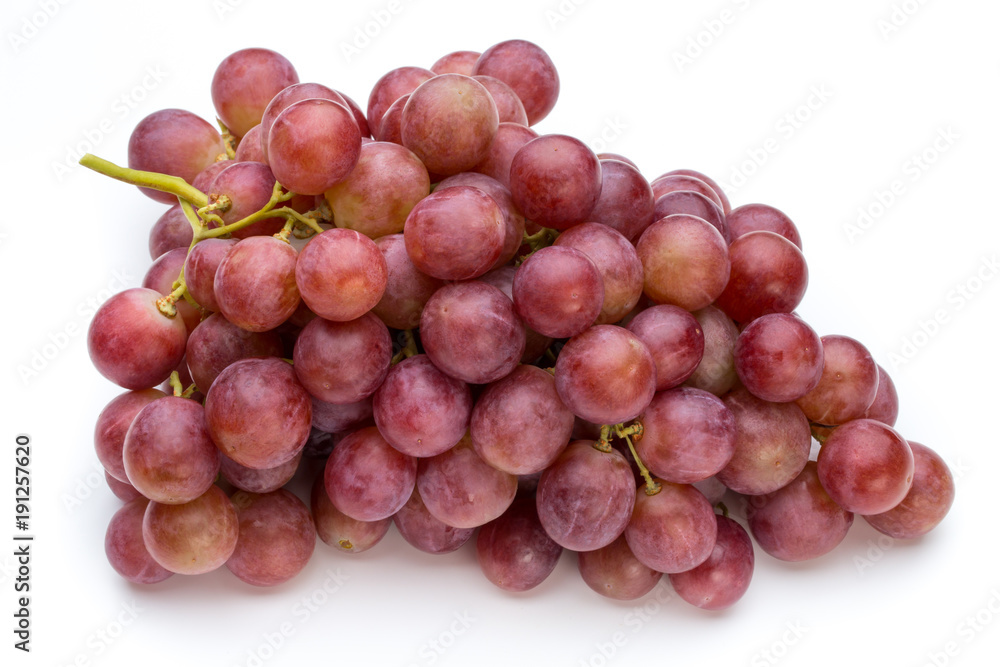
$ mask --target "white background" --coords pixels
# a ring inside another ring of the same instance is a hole
[[[6,0],[0,13],[4,101],[0,106],[5,209],[0,221],[0,262],[4,292],[0,478],[0,663],[40,665],[257,665],[339,664],[419,665],[522,664],[917,665],[986,665],[1000,650],[1000,572],[996,557],[995,503],[998,303],[996,185],[1000,5],[987,1],[917,2],[913,0],[638,2],[619,0],[481,3],[435,0],[267,3],[262,0],[186,0],[166,3]],[[124,164],[129,131],[144,115],[164,107],[181,107],[213,119],[209,85],[217,62],[240,47],[267,46],[290,58],[303,81],[318,81],[347,92],[364,106],[372,83],[392,67],[430,64],[452,49],[481,50],[510,37],[542,44],[559,68],[563,89],[556,110],[535,129],[570,134],[631,157],[650,179],[673,168],[695,168],[729,184],[734,205],[762,201],[788,212],[801,231],[812,280],[799,312],[821,333],[848,334],[864,342],[896,381],[901,401],[900,432],[939,451],[957,474],[958,496],[950,516],[933,534],[911,545],[882,539],[859,518],[844,544],[814,563],[784,565],[759,550],[750,592],[730,611],[707,614],[671,597],[669,586],[637,603],[617,603],[598,597],[581,582],[573,555],[565,553],[554,575],[528,595],[503,594],[480,575],[471,546],[447,557],[430,557],[406,545],[394,530],[372,551],[351,559],[319,544],[308,568],[292,582],[267,591],[245,586],[224,570],[142,589],[125,583],[107,565],[102,547],[106,522],[120,504],[97,477],[91,430],[98,412],[120,390],[98,375],[87,358],[85,334],[92,302],[139,283],[149,263],[146,234],[163,208],[132,188],[74,167],[68,154],[87,141],[106,159]],[[13,440],[19,432],[32,437],[32,654],[13,650]],[[343,53],[374,12],[392,17],[351,59]],[[877,213],[866,231],[850,236],[861,206]],[[880,213],[877,198],[898,179],[903,191]],[[332,572],[343,581],[335,594],[319,593]],[[924,336],[921,326],[937,314],[943,323]],[[925,152],[935,161],[922,170],[912,160]],[[302,599],[323,600],[306,615]]]

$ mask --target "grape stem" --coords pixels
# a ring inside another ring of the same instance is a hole
[[[220,132],[224,142],[226,150],[225,157],[220,155],[217,161],[225,159],[234,159],[238,142],[237,138],[233,136],[229,129],[221,119],[216,118],[216,122],[220,128]]]
[[[183,387],[180,381],[178,371],[175,370],[171,372],[169,379],[169,384],[173,391],[173,396],[182,398],[184,391]]]
[[[414,336],[411,329],[406,329],[401,332],[404,341],[402,349],[392,357],[391,364],[394,365],[405,359],[413,356],[419,353]]]
[[[522,263],[533,254],[542,248],[547,247],[553,244],[559,234],[557,230],[549,228],[541,228],[538,232],[529,235],[525,233],[522,240],[522,245],[528,245],[530,249],[528,253],[518,258],[517,263],[518,265]]]
[[[192,204],[200,208],[208,205],[208,196],[186,182],[183,178],[159,173],[137,170],[121,167],[87,152],[80,160],[81,165],[102,174],[133,185],[150,188],[175,195],[180,198],[188,200]]]
[[[658,494],[662,490],[662,485],[653,479],[649,471],[639,458],[633,444],[633,438],[638,441],[642,437],[644,430],[642,423],[637,420],[627,427],[624,423],[602,426],[599,439],[594,446],[601,451],[606,452],[612,451],[611,438],[616,437],[624,439],[634,460],[645,482],[645,493],[650,496]]]

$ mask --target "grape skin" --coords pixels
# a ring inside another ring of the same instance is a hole
[[[152,558],[145,546],[142,535],[143,519],[149,500],[141,496],[125,503],[112,517],[105,533],[105,553],[112,568],[127,581],[138,584],[153,584],[165,580],[174,574]]]
[[[392,522],[391,517],[375,521],[361,521],[354,519],[339,511],[330,500],[325,488],[324,475],[318,475],[313,483],[310,499],[312,517],[318,537],[325,543],[343,553],[361,553],[373,547],[385,537]]]
[[[316,534],[311,515],[303,502],[287,490],[280,489],[272,492],[258,494],[239,491],[232,497],[238,518],[238,537],[235,549],[226,562],[226,567],[240,580],[256,586],[274,586],[289,580],[306,566],[314,550]]]
[[[287,243],[271,236],[254,236],[241,241],[231,248],[219,265],[215,275],[214,290],[219,309],[229,321],[249,331],[260,332],[269,331],[278,327],[294,313],[299,304],[300,296],[295,277],[297,252]]]
[[[578,568],[585,583],[594,591],[606,597],[617,600],[633,600],[638,599],[652,591],[661,580],[664,574],[641,563],[631,551],[623,534],[610,544],[595,550],[578,552]]]
[[[127,483],[128,481],[122,458],[122,451],[126,434],[134,418],[146,405],[167,395],[159,389],[151,389],[133,390],[120,394],[110,401],[98,416],[94,431],[94,440],[97,457],[107,473],[120,482]]]
[[[629,546],[636,558],[649,567],[668,574],[687,571],[706,561],[712,553],[716,540],[717,526],[713,510],[705,496],[693,486],[660,481],[661,490],[654,495],[648,495],[642,486],[636,491],[634,509],[624,533]]]
[[[229,559],[236,547],[239,533],[239,523],[236,508],[223,491],[217,486],[213,485],[202,495],[188,503],[172,505],[150,501],[145,510],[142,527],[143,540],[151,556],[163,567],[178,574],[203,574],[219,568]]]
[[[955,483],[951,471],[940,455],[925,445],[908,440],[914,459],[913,482],[907,494],[899,504],[883,513],[862,517],[876,530],[895,539],[915,539],[928,533],[942,521],[949,511],[955,499]]]
[[[476,544],[477,558],[481,569],[489,581],[503,590],[514,592],[523,592],[534,588],[547,578],[555,568],[563,549],[547,535],[538,518],[533,497],[520,497],[498,518],[481,527],[478,532]]]
[[[681,598],[693,605],[703,609],[716,610],[728,608],[737,602],[749,587],[754,567],[754,554],[752,542],[745,529],[731,518],[716,514],[717,528],[716,543],[709,558],[701,564],[688,571],[668,575],[671,585]]]
[[[338,443],[326,463],[324,477],[326,491],[331,501],[338,510],[359,521],[376,521],[391,517],[405,504],[413,491],[417,474],[417,459],[396,450],[386,441],[375,427],[366,427],[353,432]]]

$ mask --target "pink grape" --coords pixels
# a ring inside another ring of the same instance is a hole
[[[296,281],[297,252],[288,243],[270,236],[254,236],[241,241],[231,248],[220,263],[216,271],[213,287],[220,311],[229,321],[249,331],[260,332],[269,331],[278,327],[294,313],[299,304],[300,296]]]
[[[633,317],[626,328],[634,334],[649,348],[656,366],[656,390],[661,391],[680,385],[695,372],[703,358],[705,347],[705,336],[700,324],[693,314],[677,306],[664,304],[653,306],[642,311]]]
[[[713,191],[717,194],[724,212],[727,216],[731,209],[730,202],[724,190],[717,182],[710,177],[698,171],[687,169],[676,169],[661,175],[656,181],[663,177],[678,175],[692,176],[704,182],[711,187]]]
[[[242,137],[254,126],[260,123],[264,110],[273,97],[286,87],[298,82],[298,75],[291,63],[281,54],[262,48],[250,48],[237,51],[226,57],[217,67],[211,85],[212,100],[218,115],[235,136]]]
[[[776,313],[761,316],[745,327],[736,342],[734,357],[736,371],[745,387],[756,396],[767,401],[778,402],[791,402],[803,397],[818,385],[823,374],[824,358],[824,347],[820,338],[811,327],[799,318],[791,314]]]
[[[436,185],[435,191],[460,185],[465,185],[475,187],[490,195],[503,211],[505,220],[503,250],[491,268],[495,269],[508,264],[516,255],[523,243],[526,222],[523,215],[514,206],[512,197],[507,187],[495,179],[483,174],[472,172],[463,172],[444,179]]]
[[[909,445],[894,429],[880,422],[868,419],[857,419],[835,428],[823,444],[817,459],[817,470],[820,482],[831,498],[847,511],[863,515],[877,514],[888,511],[904,500],[912,484],[914,473],[914,458]]]
[[[393,519],[387,518],[375,521],[361,521],[354,519],[339,511],[330,500],[326,492],[323,475],[319,475],[313,483],[310,499],[311,514],[319,538],[325,543],[343,553],[355,554],[364,552],[378,544],[385,537]]]
[[[225,146],[219,133],[210,123],[190,112],[179,109],[164,109],[152,113],[141,120],[132,131],[128,146],[128,168],[176,176],[191,184],[198,174],[216,161],[217,156],[225,154]],[[148,188],[139,188],[143,193],[160,203],[173,204],[178,203],[175,195]]]
[[[384,292],[388,277],[385,258],[371,239],[357,231],[336,228],[327,230],[311,239],[299,254],[295,269],[295,282],[303,300],[310,309],[322,318],[340,322],[352,320],[362,316],[378,303]]]
[[[501,589],[514,592],[523,592],[534,588],[547,578],[555,568],[563,549],[547,535],[538,518],[533,497],[520,497],[498,518],[481,527],[478,532],[476,546],[477,558],[483,572],[489,581]]]
[[[594,591],[606,597],[617,600],[633,600],[638,599],[652,591],[661,580],[664,574],[643,564],[634,556],[623,534],[610,544],[595,550],[580,552],[578,556],[578,568],[585,583]]]
[[[130,288],[114,294],[95,313],[88,329],[87,341],[90,358],[99,372],[108,379],[126,389],[140,390],[155,386],[164,381],[177,366],[183,357],[188,332],[181,317],[168,317],[159,311],[156,302],[163,296],[154,290],[142,288]]]
[[[716,305],[736,321],[744,324],[769,313],[790,313],[797,307],[804,295],[808,282],[808,272],[804,256],[796,246],[785,238],[769,231],[756,231],[741,236],[728,247],[732,269],[724,291],[718,297]]]
[[[740,332],[731,319],[720,310],[712,305],[693,313],[702,329],[705,340],[705,347],[701,362],[690,377],[685,381],[687,385],[706,390],[718,396],[722,396],[735,386],[739,381],[734,362],[734,349]]]
[[[575,418],[558,396],[553,377],[547,372],[534,366],[520,365],[507,376],[488,385],[479,397],[472,412],[470,426],[470,436],[476,452],[489,464],[501,470],[518,475],[531,474],[545,470],[569,444]]]
[[[373,400],[371,396],[352,403],[340,404],[328,403],[312,397],[312,427],[328,433],[338,433],[350,430],[354,430],[370,421],[373,416]]]
[[[750,537],[742,526],[728,517],[716,515],[717,527],[716,543],[710,556],[703,563],[688,571],[668,575],[671,585],[681,598],[699,608],[711,610],[725,609],[733,605],[744,595],[750,584],[754,567],[754,552]]]
[[[254,357],[277,357],[283,355],[283,346],[279,335],[275,331],[261,332],[250,332],[230,322],[220,313],[215,313],[200,323],[188,338],[186,350],[187,364],[193,380],[201,392],[206,393],[223,370],[233,363],[242,359]]]
[[[429,69],[436,74],[454,73],[472,76],[475,65],[480,56],[480,52],[467,50],[461,50],[448,53],[438,59]]]
[[[310,395],[330,403],[347,404],[359,401],[372,395],[381,384],[389,369],[392,356],[392,341],[386,325],[371,313],[367,313],[356,319],[345,322],[334,322],[318,317],[305,326],[296,340],[293,356],[295,375]]]
[[[401,138],[403,145],[412,151],[426,166],[429,172],[446,176],[469,170],[484,159],[495,136],[500,121],[496,104],[488,89],[473,78],[458,74],[442,74],[429,79],[413,90],[403,109],[401,120]]]
[[[928,447],[913,441],[909,441],[914,460],[913,482],[907,494],[901,502],[885,512],[862,517],[875,529],[895,539],[914,539],[922,536],[934,529],[945,517],[953,504],[955,496],[955,483],[951,471],[940,455]]]
[[[120,482],[128,482],[122,458],[122,451],[126,434],[134,418],[146,405],[167,395],[158,389],[150,389],[133,390],[120,394],[110,401],[98,416],[94,431],[94,441],[97,457],[107,473]]]
[[[588,551],[607,546],[623,533],[632,513],[635,495],[635,483],[629,464],[618,451],[603,452],[595,448],[593,441],[573,441],[542,474],[538,482],[536,497],[538,515],[544,529],[554,541],[565,548],[577,551]]]
[[[826,425],[838,425],[862,417],[875,400],[879,376],[878,367],[867,348],[853,338],[839,335],[821,336],[823,352],[823,369],[819,384],[795,401],[811,422]]]
[[[152,501],[147,505],[143,519],[142,532],[143,540],[152,558],[166,569],[179,574],[203,574],[219,568],[229,559],[236,547],[239,533],[239,523],[236,509],[231,501],[218,486],[213,485],[202,495],[188,503],[173,505]]]
[[[466,383],[447,375],[436,367],[426,355],[419,354],[402,361],[392,367],[374,394],[373,413],[376,425],[389,444],[401,452],[416,457],[426,457],[443,453],[457,444],[468,430],[473,404],[471,392]]]
[[[755,231],[770,231],[778,234],[786,238],[801,250],[803,245],[797,228],[788,216],[776,208],[763,204],[747,204],[734,209],[726,215],[726,220],[731,230],[733,240],[748,233]]]
[[[110,564],[115,571],[129,582],[137,584],[152,584],[163,581],[172,576],[173,572],[160,565],[149,553],[143,541],[142,532],[143,519],[149,500],[141,496],[126,503],[112,516],[105,534],[105,552]]]
[[[707,198],[722,209],[723,205],[720,195],[701,177],[688,174],[670,173],[658,177],[651,182],[651,186],[655,199],[658,200],[669,193],[681,191],[695,192]]]
[[[256,586],[274,586],[289,580],[301,571],[308,563],[314,550],[316,533],[310,513],[302,501],[287,490],[281,489],[272,492],[259,494],[240,491],[232,496],[238,517],[238,539],[235,549],[225,565],[240,580]]]
[[[405,504],[414,489],[417,473],[417,459],[396,450],[386,441],[375,427],[366,427],[353,432],[338,443],[326,463],[324,482],[326,491],[335,507],[346,515],[361,521],[375,521],[391,517]]]
[[[197,303],[207,310],[214,312],[219,311],[219,305],[215,295],[214,285],[215,277],[218,268],[225,256],[237,242],[235,239],[224,239],[208,238],[201,241],[187,252],[184,264],[184,275],[187,288],[190,295]]]
[[[417,489],[415,489],[405,505],[393,517],[393,521],[404,540],[421,551],[436,555],[448,553],[455,551],[468,542],[475,532],[476,528],[457,528],[447,524],[433,516],[426,507]]]
[[[469,281],[446,285],[438,290],[427,303],[422,314],[419,328],[424,350],[434,365],[449,375],[472,384],[484,384],[506,376],[518,364],[525,347],[525,328],[514,309],[514,304],[497,288],[478,281]]]
[[[638,417],[652,399],[655,391],[656,375],[655,363],[649,349],[633,334],[624,328],[613,325],[596,325],[569,340],[562,349],[555,364],[555,383],[560,398],[575,415],[596,424],[616,424]]]
[[[268,162],[275,177],[287,190],[304,195],[320,195],[348,175],[358,161],[361,144],[361,133],[351,111],[339,103],[322,99],[306,99],[293,104],[279,114],[270,128],[267,147]]]
[[[302,457],[302,453],[286,462],[273,468],[261,469],[250,468],[242,465],[224,455],[220,455],[220,471],[223,477],[237,489],[251,493],[268,493],[279,489],[291,480],[297,471]]]
[[[675,214],[686,214],[698,217],[706,221],[719,231],[728,244],[732,241],[731,233],[725,216],[720,206],[709,198],[698,192],[683,190],[679,190],[666,193],[656,199],[654,207],[654,221]]]
[[[152,264],[144,277],[141,287],[154,290],[165,296],[169,295],[173,291],[175,283],[185,263],[187,249],[176,248],[165,253]],[[176,302],[177,317],[182,319],[189,334],[198,324],[201,318],[201,312],[183,298]]]
[[[554,106],[559,94],[559,78],[554,64],[546,52],[534,43],[523,40],[507,40],[494,45],[481,54],[475,65],[474,74],[492,76],[508,84],[519,97],[525,109],[529,125],[534,125],[548,115]]]
[[[418,270],[411,260],[406,250],[404,234],[398,233],[376,238],[375,243],[384,256],[387,269],[387,278],[385,290],[380,300],[373,307],[371,312],[380,318],[388,327],[403,330],[417,328],[424,306],[434,293],[444,285],[443,281],[428,275]]]
[[[419,85],[435,76],[434,72],[423,68],[406,66],[391,70],[382,76],[373,86],[368,100],[366,117],[374,136],[378,136],[383,116],[388,108],[400,97],[412,93]]]
[[[515,155],[525,144],[539,136],[535,131],[520,124],[505,122],[501,122],[498,126],[496,135],[485,158],[473,168],[475,172],[482,173],[495,179],[509,189],[510,185],[510,167]]]
[[[105,470],[104,475],[106,483],[114,495],[122,501],[127,503],[139,497],[143,497],[141,493],[134,488],[130,483],[118,480]]]
[[[262,209],[270,201],[275,183],[275,177],[268,166],[259,162],[234,162],[219,173],[211,183],[209,203],[224,195],[230,198],[231,206],[228,210],[219,214],[225,224],[234,223]],[[252,236],[273,235],[281,230],[285,223],[282,217],[269,217],[231,233],[234,238],[240,239]]]
[[[483,525],[500,516],[513,502],[517,488],[517,477],[494,468],[481,459],[474,449],[467,435],[457,445],[439,455],[420,459],[417,472],[416,487],[428,511],[442,522],[457,528],[472,528]]]
[[[169,250],[176,248],[182,248],[186,249],[190,246],[193,236],[193,231],[190,224],[179,205],[174,205],[161,215],[150,229],[149,240],[149,249],[150,257],[154,260]]]
[[[634,243],[655,219],[655,204],[651,187],[635,166],[616,160],[605,160],[600,160],[602,181],[600,197],[588,216],[590,220],[607,226],[617,231]]]
[[[500,122],[512,122],[528,127],[528,121],[524,106],[520,99],[510,86],[500,80],[493,77],[482,75],[472,77],[486,88],[496,105]]]
[[[212,439],[225,455],[244,466],[262,469],[277,467],[298,455],[302,450],[310,433],[311,417],[311,403],[309,395],[298,381],[290,364],[275,358],[243,359],[232,364],[222,371],[209,390],[205,402],[205,416]]]
[[[634,509],[625,531],[626,540],[636,558],[648,567],[669,574],[687,571],[706,561],[712,553],[717,538],[717,525],[712,507],[702,493],[690,485],[661,482],[661,490],[654,495],[647,495],[644,488],[637,489]]]
[[[510,188],[515,205],[531,220],[542,226],[563,230],[588,220],[592,210],[599,199],[602,186],[601,165],[593,151],[579,139],[565,135],[550,134],[541,136],[528,142],[515,154],[510,167]]]
[[[350,110],[349,106],[345,98],[337,92],[321,84],[308,82],[304,83],[293,83],[274,95],[267,104],[260,121],[257,139],[260,152],[262,156],[261,162],[268,163],[268,142],[271,128],[280,113],[296,102],[308,99],[323,99],[338,103]]]
[[[536,251],[522,263],[514,277],[512,288],[514,306],[518,314],[529,327],[543,335],[555,338],[567,338],[583,332],[595,322],[601,311],[605,296],[603,279],[595,263],[583,252],[568,246],[550,246]]]

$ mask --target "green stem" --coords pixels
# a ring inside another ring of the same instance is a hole
[[[401,332],[405,342],[402,348],[391,360],[391,364],[394,365],[405,359],[413,356],[419,353],[412,331],[413,330],[407,329]]]
[[[655,481],[646,467],[638,456],[632,441],[633,436],[636,440],[640,440],[645,429],[639,420],[626,427],[623,423],[612,425],[605,425],[601,427],[600,438],[595,444],[595,448],[605,452],[610,452],[612,448],[610,441],[613,436],[624,439],[639,470],[646,483],[645,493],[650,496],[655,495],[661,491],[662,485]]]
[[[186,290],[186,283],[184,277],[184,272],[182,267],[177,280],[175,282],[176,288],[169,294],[157,300],[156,303],[158,310],[167,317],[172,318],[177,315],[176,302],[185,296]]]
[[[136,186],[145,187],[172,194],[200,208],[208,204],[208,199],[207,195],[193,187],[180,177],[120,167],[108,161],[88,153],[81,158],[79,163],[83,166],[102,174]]]
[[[173,391],[173,396],[178,397],[183,397],[184,390],[179,378],[179,374],[176,370],[171,372],[169,379],[169,383]]]

